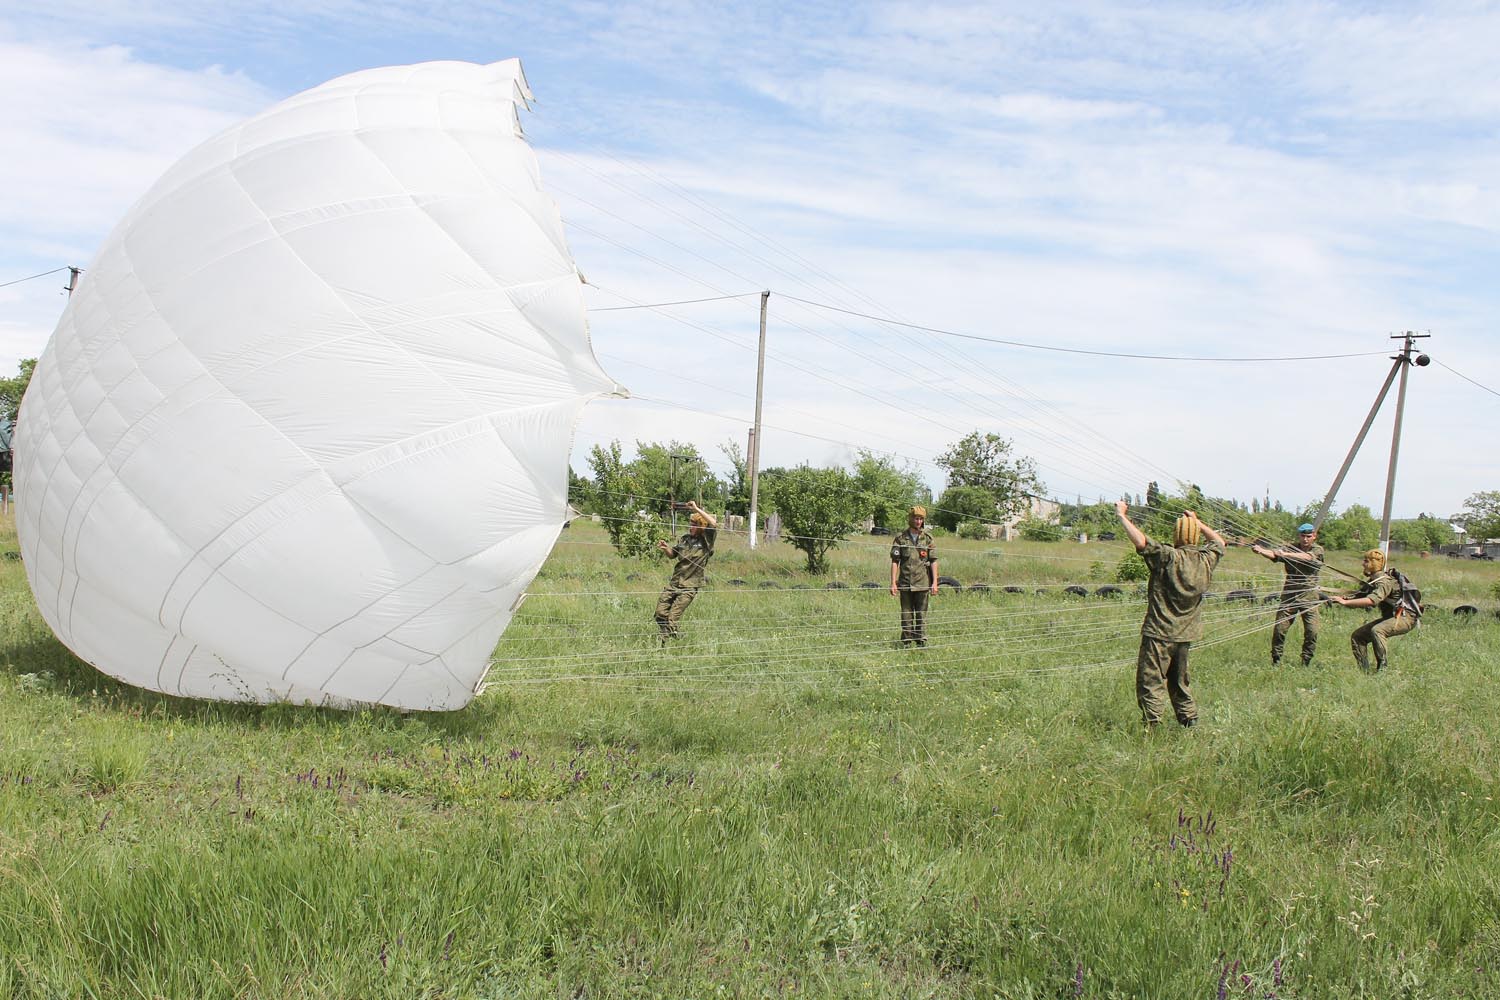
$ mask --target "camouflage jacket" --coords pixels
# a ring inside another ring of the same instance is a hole
[[[1142,555],[1150,570],[1147,613],[1142,628],[1143,636],[1171,642],[1194,642],[1202,635],[1201,608],[1203,595],[1210,585],[1213,572],[1226,550],[1219,542],[1210,542],[1197,546],[1172,547],[1149,539]]]

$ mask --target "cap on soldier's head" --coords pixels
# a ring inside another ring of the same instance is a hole
[[[1379,549],[1372,549],[1364,553],[1363,559],[1364,563],[1374,566],[1375,570],[1380,570],[1384,568],[1386,563],[1386,555]]]
[[[1189,545],[1198,545],[1201,540],[1201,524],[1194,512],[1187,512],[1178,518],[1174,526],[1174,546]]]
[[[920,517],[925,519],[926,515],[925,506],[917,505],[911,507],[909,511],[909,517]]]
[[[1301,534],[1308,534],[1313,533],[1317,530],[1314,525],[1310,523],[1304,523],[1298,526],[1298,532]]]

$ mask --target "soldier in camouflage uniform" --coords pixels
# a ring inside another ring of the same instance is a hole
[[[1258,545],[1251,546],[1252,551],[1274,562],[1281,562],[1285,570],[1285,579],[1280,604],[1272,634],[1271,653],[1272,664],[1276,665],[1281,660],[1287,633],[1299,616],[1303,621],[1302,665],[1309,665],[1313,659],[1319,634],[1321,601],[1318,590],[1318,575],[1325,561],[1325,548],[1316,544],[1317,530],[1310,522],[1298,527],[1299,536],[1295,547],[1273,549]]]
[[[1170,547],[1149,539],[1128,518],[1128,505],[1120,500],[1116,506],[1119,520],[1149,569],[1147,613],[1142,626],[1136,673],[1137,699],[1147,726],[1162,722],[1168,699],[1178,722],[1187,728],[1197,724],[1197,708],[1191,692],[1188,664],[1191,643],[1202,636],[1201,604],[1215,568],[1225,552],[1224,539],[1189,510],[1177,520],[1174,529],[1174,545]]]
[[[692,500],[686,506],[692,511],[689,532],[681,536],[675,546],[662,541],[657,544],[659,549],[677,560],[669,583],[660,595],[655,614],[662,644],[678,635],[678,624],[683,614],[705,582],[706,566],[714,551],[717,532],[717,519]]]
[[[1385,569],[1386,557],[1378,548],[1364,553],[1363,568],[1367,580],[1358,597],[1351,598],[1338,595],[1329,595],[1329,599],[1346,607],[1362,608],[1379,607],[1381,616],[1378,620],[1362,625],[1351,634],[1351,646],[1357,665],[1363,670],[1370,670],[1366,650],[1373,645],[1375,654],[1375,671],[1385,669],[1387,661],[1387,639],[1408,633],[1418,625],[1418,618],[1400,606],[1400,586],[1394,577]]]
[[[925,507],[915,506],[909,510],[908,529],[894,537],[891,552],[891,595],[900,597],[901,617],[901,645],[913,643],[920,647],[926,646],[926,616],[930,596],[938,592],[938,561],[931,534],[925,530]]]

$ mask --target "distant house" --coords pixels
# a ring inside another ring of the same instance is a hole
[[[1061,505],[1054,501],[1033,496],[1028,499],[1027,505],[1024,509],[1001,523],[991,526],[991,537],[1011,541],[1019,537],[1018,525],[1021,521],[1032,518],[1054,524],[1060,523]]]

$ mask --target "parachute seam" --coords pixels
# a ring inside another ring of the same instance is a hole
[[[349,653],[318,687],[325,687],[354,653],[390,637],[391,632],[404,627],[417,618],[427,613],[450,597],[464,589],[464,585],[460,584],[435,601],[425,606],[383,633],[363,643],[351,646]],[[325,637],[389,598],[392,594],[384,594],[371,601],[320,633],[319,638]],[[412,586],[444,565],[435,561],[426,570],[401,585],[401,589]],[[284,681],[301,656],[308,650],[304,649],[288,665],[281,675]],[[440,655],[390,639],[417,653],[428,656]]]

